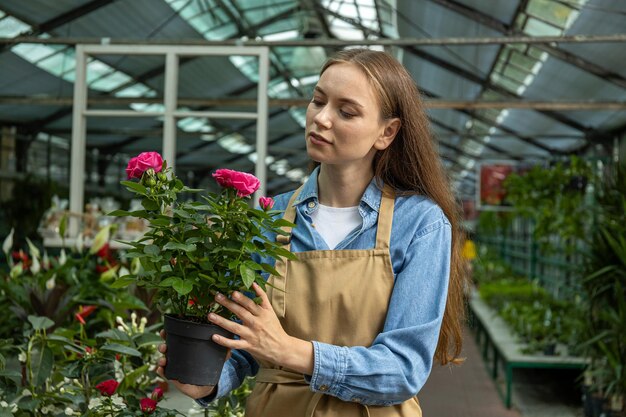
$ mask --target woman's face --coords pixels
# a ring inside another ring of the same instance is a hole
[[[329,66],[321,76],[314,91],[312,100],[308,106],[306,116],[306,140],[307,152],[313,160],[326,164],[338,164],[342,165],[367,164],[371,166],[375,152],[389,145],[384,139],[387,123],[381,120],[379,104],[374,90],[367,77],[354,63],[340,63]]]

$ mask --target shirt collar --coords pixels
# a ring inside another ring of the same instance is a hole
[[[319,172],[319,167],[318,165],[310,175],[306,182],[304,183],[300,192],[293,204],[293,206],[298,206],[312,200],[316,202],[318,201],[318,184],[317,180]],[[375,178],[373,178],[367,187],[360,201],[360,206],[365,205],[378,213],[381,203],[382,191],[378,186]]]

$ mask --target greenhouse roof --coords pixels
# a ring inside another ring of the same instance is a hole
[[[496,2],[488,0],[301,0],[116,0],[2,0],[0,14],[0,124],[13,125],[37,138],[69,148],[72,125],[72,102],[76,43],[196,44],[236,40],[241,44],[260,42],[270,45],[268,192],[279,193],[305,180],[308,171],[303,136],[304,110],[317,77],[318,61],[341,47],[341,40],[352,46],[358,43],[393,52],[410,71],[424,95],[440,152],[461,196],[473,196],[476,185],[476,165],[490,160],[545,161],[571,154],[603,153],[626,128],[626,52],[626,3],[604,0],[518,0]],[[90,106],[141,112],[163,109],[165,57],[140,55],[90,57],[87,74]],[[254,171],[256,123],[244,120],[223,120],[189,117],[178,120],[176,166],[201,179],[219,166]],[[232,100],[229,110],[243,109],[257,94],[257,64],[254,58],[238,56],[190,57],[181,60],[178,84],[180,101],[193,110],[219,107],[220,100]],[[121,161],[140,151],[161,149],[162,121],[151,117],[113,118],[90,119],[87,126],[87,149],[97,149],[100,160]],[[288,41],[312,39],[324,49],[293,45]],[[562,42],[537,42],[540,37],[564,37]]]

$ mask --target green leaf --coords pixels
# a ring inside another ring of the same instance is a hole
[[[141,334],[134,340],[136,345],[140,348],[146,346],[150,346],[157,345],[163,343],[163,339],[155,334],[146,332]]]
[[[174,212],[174,214],[182,218],[187,219],[191,218],[190,214],[186,211],[181,209],[175,209]]]
[[[288,221],[285,219],[281,218],[274,221],[273,224],[276,227],[295,227],[295,224]]]
[[[122,181],[119,183],[125,186],[126,186],[129,191],[145,195],[147,190],[144,186],[137,182],[129,181]]]
[[[114,343],[109,343],[111,344],[106,344],[101,347],[101,350],[108,351],[136,357],[141,357],[141,353],[136,349],[126,346]]]
[[[193,288],[193,283],[189,282],[190,281],[185,281],[180,278],[177,278],[177,281],[174,282],[172,286],[176,292],[180,294],[181,295],[185,295],[191,292]]]
[[[156,256],[159,255],[160,251],[159,247],[155,245],[146,245],[143,250],[144,252],[145,253],[152,256]]]
[[[192,244],[187,245],[187,244],[180,243],[176,242],[169,242],[162,248],[165,250],[180,250],[186,252],[192,252],[196,250],[197,249],[196,245]]]
[[[169,277],[163,280],[159,283],[159,287],[164,287],[164,288],[168,287],[172,287],[176,281],[181,279],[177,277]]]
[[[159,209],[159,204],[155,201],[151,199],[147,198],[143,198],[141,203],[143,207],[147,210],[155,211]]]
[[[97,339],[98,338],[102,338],[106,339],[122,341],[126,341],[130,342],[131,340],[130,336],[126,333],[118,329],[110,329],[96,334]]]
[[[242,280],[246,288],[250,288],[255,279],[255,271],[244,264],[240,264],[240,271],[242,278]]]
[[[280,276],[280,273],[272,266],[268,264],[264,263],[260,265],[264,271],[270,273],[271,275]]]
[[[29,315],[28,320],[32,325],[35,330],[42,330],[47,329],[54,325],[54,322],[50,319],[46,317],[40,316]]]
[[[131,212],[124,210],[113,210],[106,215],[111,216],[130,216],[131,214]]]
[[[166,227],[170,225],[170,219],[165,217],[162,217],[158,218],[150,219],[150,221],[149,221],[151,225],[162,227]]]
[[[250,260],[246,260],[245,262],[244,260],[244,264],[250,268],[256,271],[258,271],[262,270],[262,266],[259,264],[255,262]]]
[[[126,275],[121,277],[120,277],[110,284],[109,285],[110,288],[115,289],[124,288],[133,283],[136,281],[136,277],[133,275]]]
[[[65,236],[67,226],[67,222],[68,218],[67,213],[64,213],[60,221],[59,226],[59,234],[63,239]]]
[[[54,361],[52,350],[46,346],[41,343],[40,350],[33,355],[33,360],[31,363],[33,375],[33,382],[35,386],[41,386],[45,384],[46,379],[50,376],[52,369]]]

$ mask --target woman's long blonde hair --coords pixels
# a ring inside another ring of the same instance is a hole
[[[340,52],[327,60],[320,73],[336,63],[352,63],[361,68],[372,84],[378,97],[382,119],[400,118],[401,126],[392,144],[386,149],[377,153],[374,160],[374,170],[376,178],[391,186],[399,195],[418,194],[426,196],[438,204],[445,214],[452,226],[452,245],[450,279],[446,305],[437,347],[434,358],[443,365],[452,362],[456,363],[461,361],[460,356],[462,345],[462,326],[465,316],[465,305],[464,292],[467,278],[465,262],[461,256],[463,238],[460,226],[460,209],[452,191],[448,177],[443,167],[431,134],[429,123],[419,91],[414,81],[407,71],[397,60],[387,53],[365,49],[347,49]]]

